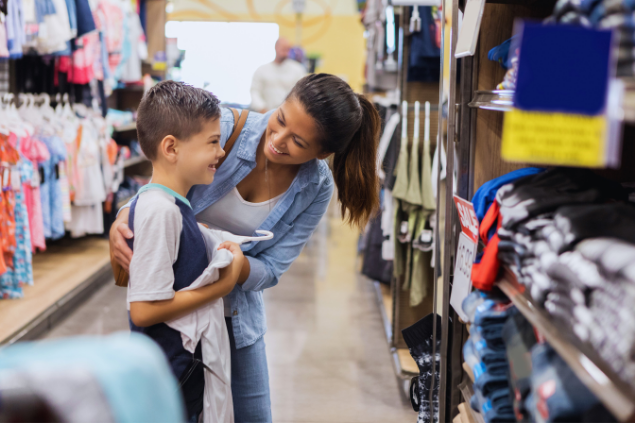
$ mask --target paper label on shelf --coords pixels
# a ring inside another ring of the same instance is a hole
[[[518,25],[519,32],[518,70],[512,110],[504,115],[501,154],[504,160],[524,163],[586,167],[615,166],[619,159],[616,147],[621,140],[620,132],[614,123],[616,114],[612,110],[609,93],[610,81],[615,72],[613,49],[614,43],[612,32],[564,25],[545,26],[537,23],[522,23]]]
[[[474,243],[478,243],[479,231],[479,223],[475,213],[474,207],[472,203],[455,195],[454,199],[463,233],[471,239]]]
[[[473,56],[475,53],[480,30],[481,23],[485,5],[485,0],[468,0],[465,9],[455,51],[455,57],[458,58],[469,56]]]
[[[467,322],[469,319],[462,308],[462,302],[470,293],[472,289],[471,276],[471,272],[477,248],[477,244],[464,233],[459,234],[459,241],[456,256],[456,260],[454,270],[454,276],[450,304],[454,309],[463,321]]]
[[[602,167],[606,162],[607,119],[603,116],[591,116],[557,113],[551,113],[529,112],[516,109],[506,113],[504,118],[501,154],[505,160],[511,161],[552,165],[563,165],[587,167]]]

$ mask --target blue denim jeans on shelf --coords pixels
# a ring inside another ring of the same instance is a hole
[[[463,349],[463,353],[465,361],[472,370],[476,379],[485,372],[489,372],[497,375],[506,374],[507,364],[507,358],[504,352],[494,352],[485,346],[482,350],[477,350],[473,342],[472,337],[465,342]],[[486,354],[481,355],[482,351]]]
[[[600,402],[591,391],[582,383],[570,368],[551,346],[546,344],[536,344],[532,349],[532,372],[531,379],[534,405],[529,409],[534,410],[535,421],[544,422],[579,421],[585,413]]]
[[[500,389],[490,394],[487,398],[483,396],[481,392],[476,390],[470,402],[470,406],[481,414],[486,423],[493,423],[514,422],[516,421],[514,413],[509,388]]]
[[[226,318],[231,348],[232,392],[234,407],[235,423],[267,423],[272,422],[269,380],[264,338],[261,338],[251,345],[237,350],[233,334],[231,319]]]

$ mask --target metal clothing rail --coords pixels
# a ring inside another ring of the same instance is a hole
[[[506,294],[517,308],[538,331],[544,336],[547,341],[567,363],[578,377],[600,400],[613,415],[621,422],[630,421],[635,417],[635,390],[624,382],[619,377],[597,354],[593,349],[579,341],[567,330],[558,326],[557,322],[544,311],[537,306],[524,292],[524,287],[519,284],[508,269],[503,278],[496,284]]]

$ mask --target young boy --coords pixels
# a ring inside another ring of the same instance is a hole
[[[145,95],[138,109],[137,127],[140,146],[152,163],[153,169],[152,183],[144,186],[130,207],[129,225],[135,236],[131,246],[134,252],[130,267],[130,277],[128,290],[131,330],[147,334],[157,342],[166,354],[174,373],[179,380],[185,401],[188,421],[196,421],[203,408],[204,371],[200,341],[193,355],[184,349],[181,334],[164,323],[185,316],[201,307],[230,293],[236,284],[244,259],[241,249],[237,244],[226,242],[218,247],[228,249],[233,255],[233,263],[221,270],[218,282],[196,289],[178,292],[190,285],[202,274],[209,264],[205,242],[189,202],[185,197],[194,184],[209,184],[213,181],[217,162],[225,155],[220,145],[220,111],[218,99],[209,92],[173,81],[165,81],[156,85]]]

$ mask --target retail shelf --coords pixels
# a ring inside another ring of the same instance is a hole
[[[510,90],[493,90],[489,91],[476,91],[472,100],[468,105],[470,107],[498,111],[508,111],[512,109],[514,91]]]
[[[136,130],[136,122],[131,122],[131,123],[123,125],[116,127],[114,127],[114,131],[117,132],[125,132],[129,131]]]
[[[470,405],[471,398],[474,393],[471,384],[464,382],[459,387],[460,390],[473,418],[476,423],[484,423],[484,420],[481,414],[472,409]]]
[[[469,107],[503,112],[512,110],[514,90],[494,90],[484,91],[476,91],[472,100],[468,105]],[[635,78],[621,79],[624,84],[624,97],[622,101],[622,118],[625,123],[635,124]]]
[[[513,274],[506,269],[505,275],[497,284],[502,291],[506,294],[518,309],[541,334],[568,364],[581,381],[593,392],[613,415],[620,421],[631,421],[635,415],[635,390],[623,381],[619,377],[598,355],[591,347],[581,342],[567,329],[535,304],[525,292],[524,286],[520,285]]]
[[[132,157],[124,161],[124,168],[126,168],[135,165],[139,163],[146,162],[148,159],[144,156],[135,156],[137,157]]]
[[[416,363],[407,349],[398,349],[392,346],[393,339],[391,319],[392,303],[385,297],[381,282],[373,281],[374,289],[388,344],[392,358],[394,370],[400,387],[402,392],[406,398],[410,399],[410,381],[412,377],[418,375],[418,368]]]
[[[108,241],[101,237],[87,237],[80,239],[63,239],[47,246],[47,251],[33,255],[33,265],[34,285],[24,287],[24,298],[0,301],[0,319],[3,323],[0,329],[0,347],[20,341],[36,339],[49,330],[98,289],[113,279],[110,264]]]

